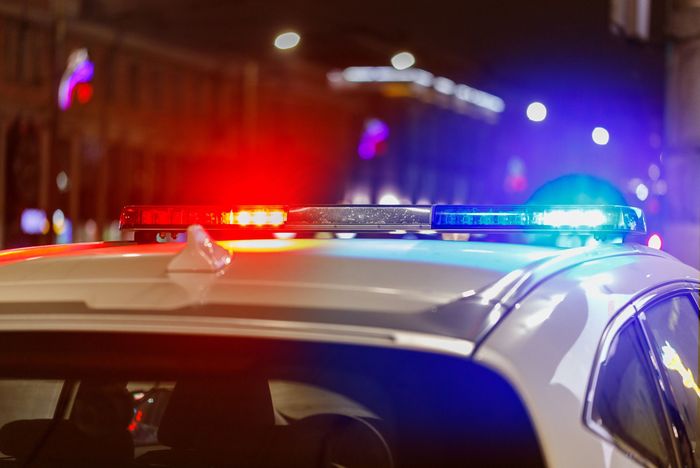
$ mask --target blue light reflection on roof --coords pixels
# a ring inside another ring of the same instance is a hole
[[[557,255],[561,251],[557,249],[519,245],[478,242],[452,242],[436,240],[355,239],[350,242],[345,242],[341,245],[331,242],[327,244],[328,248],[327,254],[338,257],[385,260],[401,262],[418,262],[457,266],[467,268],[491,270],[506,273],[522,267],[540,259]]]

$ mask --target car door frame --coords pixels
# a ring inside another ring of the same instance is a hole
[[[593,403],[602,366],[609,356],[611,344],[625,325],[633,323],[645,356],[646,370],[653,379],[662,409],[667,434],[673,445],[670,454],[675,466],[684,466],[679,445],[681,437],[686,437],[685,426],[673,414],[674,398],[665,380],[665,375],[659,364],[659,358],[653,346],[644,321],[640,316],[648,308],[676,296],[689,295],[693,301],[697,311],[700,307],[698,296],[700,284],[687,280],[662,284],[644,291],[635,297],[615,314],[608,323],[598,346],[589,381],[583,413],[583,424],[600,437],[614,445],[637,462],[645,466],[655,466],[635,449],[619,438],[609,432],[607,428],[597,422],[593,417]]]
[[[659,373],[661,391],[664,395],[664,404],[668,406],[666,409],[673,423],[672,429],[674,433],[670,434],[675,437],[678,433],[675,444],[680,444],[679,438],[684,437],[688,440],[687,430],[683,421],[677,411],[678,403],[675,396],[671,390],[671,385],[667,374],[661,367],[662,358],[654,344],[654,340],[645,319],[645,312],[656,305],[661,304],[675,297],[688,297],[695,309],[696,314],[700,320],[700,301],[698,296],[700,293],[700,286],[692,284],[680,290],[676,289],[670,290],[656,296],[637,306],[638,310],[637,315],[646,343],[653,364]],[[678,455],[681,466],[694,466],[694,460],[685,460],[682,456],[682,451],[678,448]]]

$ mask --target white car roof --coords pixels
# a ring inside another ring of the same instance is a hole
[[[423,240],[360,239],[352,240],[232,240],[219,243],[231,252],[230,264],[215,275],[189,275],[188,282],[198,284],[197,276],[207,283],[207,288],[195,292],[167,267],[185,245],[181,243],[109,246],[69,247],[57,252],[45,252],[40,249],[28,249],[0,256],[0,300],[7,302],[19,301],[84,302],[95,308],[118,307],[128,309],[170,309],[202,303],[277,305],[326,309],[342,307],[355,310],[403,312],[414,312],[450,302],[484,288],[511,272],[539,260],[557,255],[560,250],[516,245]]]
[[[435,340],[432,336],[444,337],[453,334],[451,315],[428,313],[435,308],[476,293],[524,266],[559,254],[556,249],[497,244],[417,240],[365,239],[342,240],[288,239],[222,241],[220,245],[228,250],[225,267],[214,271],[187,271],[190,256],[199,257],[199,247],[181,243],[108,245],[100,244],[40,247],[0,253],[0,330],[88,330],[151,331],[173,333],[223,333],[372,343],[424,348],[468,355],[473,347],[470,340]]]
[[[657,256],[672,265],[682,265],[659,251],[631,245],[609,245],[569,250],[511,244],[393,239],[293,239],[220,241],[225,262],[213,269],[199,268],[197,261],[216,255],[206,234],[198,242],[154,244],[81,244],[22,249],[0,253],[0,329],[32,329],[150,331],[186,333],[231,333],[357,342],[366,339],[394,345],[400,342],[416,347],[467,355],[472,353],[475,343],[482,340],[501,319],[502,312],[546,278],[582,262],[620,256]],[[693,276],[693,270],[688,267],[685,276]]]

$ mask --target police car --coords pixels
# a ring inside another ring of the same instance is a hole
[[[477,466],[629,467],[634,466],[699,466],[698,306],[699,272],[658,250],[619,240],[646,231],[642,212],[627,206],[433,206],[177,207],[131,206],[122,211],[121,228],[134,232],[134,241],[37,247],[0,252],[0,449],[2,466],[117,466],[140,467],[308,466],[332,467]],[[378,233],[428,231],[452,240],[492,232],[591,235],[597,241],[571,249],[497,242],[385,238]]]

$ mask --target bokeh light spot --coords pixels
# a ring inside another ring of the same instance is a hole
[[[47,221],[45,212],[40,209],[24,209],[21,215],[20,226],[23,233],[30,234],[40,234],[44,232],[44,228]]]
[[[648,188],[644,183],[639,183],[635,189],[635,194],[640,201],[645,201],[648,197],[649,193],[649,189]]]
[[[59,191],[64,192],[67,190],[68,186],[68,181],[69,183],[68,177],[65,171],[62,171],[57,174],[56,179],[56,184]]]
[[[662,246],[662,241],[661,237],[657,234],[652,234],[649,238],[647,243],[648,247],[655,249],[660,250]]]
[[[57,235],[63,234],[65,227],[65,215],[61,209],[56,209],[52,215],[52,221],[54,233]]]
[[[608,130],[602,127],[595,127],[592,132],[592,138],[594,142],[598,145],[607,145],[609,141],[610,137]]]
[[[528,105],[526,112],[528,119],[534,122],[541,122],[545,120],[547,115],[547,108],[543,103],[539,102],[533,102]]]
[[[291,49],[295,47],[300,43],[301,37],[298,33],[291,31],[279,34],[275,39],[274,44],[275,47],[281,50],[286,50]]]
[[[391,63],[394,68],[398,70],[402,70],[407,69],[411,67],[415,64],[415,57],[409,52],[404,52],[396,53],[391,59]]]
[[[399,205],[400,203],[399,199],[395,194],[391,193],[384,193],[380,198],[378,203],[381,205]]]
[[[653,163],[649,166],[648,171],[649,178],[653,181],[657,181],[660,177],[660,169],[658,165]]]

